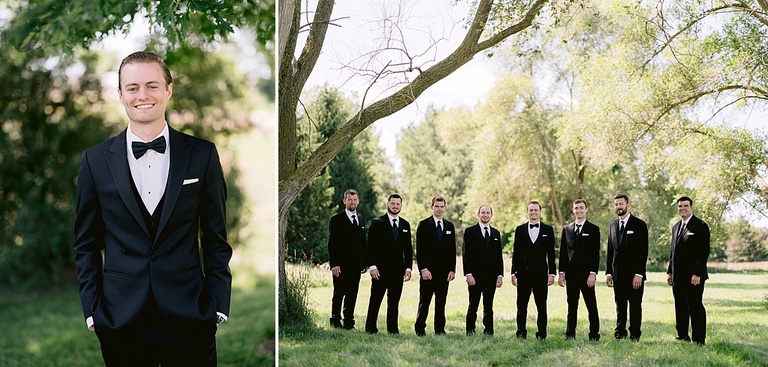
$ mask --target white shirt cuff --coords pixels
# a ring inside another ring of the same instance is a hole
[[[411,268],[407,268],[406,271],[407,273],[411,273],[412,271],[412,269]]]
[[[87,328],[90,330],[94,330],[94,323],[93,318],[94,317],[90,316],[86,319]]]
[[[370,271],[371,270],[377,270],[377,269],[376,265],[373,265],[369,266],[368,270]]]

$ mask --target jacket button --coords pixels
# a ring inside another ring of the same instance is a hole
[[[151,255],[151,260],[156,260],[156,255],[154,254]]]

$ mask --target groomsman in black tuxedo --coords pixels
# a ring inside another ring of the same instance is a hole
[[[568,312],[567,313],[566,339],[574,339],[575,335],[580,294],[584,296],[584,302],[588,312],[589,322],[589,340],[596,341],[600,339],[599,331],[600,323],[595,291],[596,275],[598,271],[600,246],[600,228],[585,219],[588,211],[586,200],[578,199],[573,202],[572,211],[575,216],[575,221],[563,227],[560,240],[559,274],[558,283],[561,287],[566,287]]]
[[[413,263],[411,234],[409,222],[398,216],[402,206],[402,198],[397,194],[393,194],[388,197],[387,208],[387,213],[373,220],[369,226],[368,245],[365,252],[365,263],[372,279],[371,292],[365,327],[366,332],[373,334],[378,333],[377,320],[379,311],[385,292],[387,293],[387,331],[392,334],[399,333],[398,323],[399,303],[402,294],[403,284],[411,279],[411,268]]]
[[[619,218],[611,224],[609,230],[606,265],[606,284],[614,289],[615,300],[617,313],[617,325],[614,331],[615,340],[626,338],[627,334],[627,303],[629,307],[629,336],[632,341],[638,341],[641,335],[642,313],[642,300],[646,275],[646,265],[648,254],[648,230],[645,222],[629,213],[630,205],[627,195],[619,193],[614,199],[614,205],[615,211]]]
[[[503,269],[502,246],[500,232],[495,228],[491,228],[490,221],[493,215],[492,208],[488,205],[482,205],[478,210],[479,223],[467,228],[464,233],[463,262],[464,272],[468,286],[469,298],[469,304],[466,319],[466,335],[474,334],[480,300],[483,296],[483,317],[484,335],[494,335],[493,318],[493,304],[496,288],[501,288],[503,281]]]
[[[691,198],[683,196],[677,202],[678,213],[682,219],[672,227],[672,234],[670,260],[667,272],[667,283],[672,286],[675,305],[677,340],[690,341],[704,345],[706,336],[706,311],[702,303],[704,284],[708,277],[708,273],[706,265],[710,251],[710,231],[706,222],[693,215],[693,203]],[[692,332],[691,337],[688,336],[689,318]]]
[[[419,302],[415,327],[415,331],[418,336],[424,336],[429,307],[434,294],[435,304],[434,329],[436,335],[445,334],[445,307],[449,283],[455,278],[456,255],[456,241],[454,225],[442,217],[446,208],[446,200],[441,196],[432,197],[431,208],[434,214],[418,223],[416,239],[417,253],[417,263],[420,270],[420,277]]]
[[[532,292],[538,312],[536,337],[543,341],[547,335],[547,306],[548,286],[553,285],[556,271],[555,259],[554,232],[553,227],[540,222],[541,206],[538,201],[530,201],[527,206],[528,222],[517,227],[515,231],[512,260],[511,279],[512,284],[517,287],[517,337],[523,339],[527,338],[527,331],[526,327],[528,303]]]
[[[357,214],[356,209],[359,204],[359,193],[353,189],[349,189],[344,192],[343,200],[345,210],[333,216],[330,220],[328,234],[328,249],[333,281],[332,311],[330,325],[337,328],[354,329],[354,312],[361,274],[367,270],[363,265],[363,255],[366,239],[363,219]],[[342,302],[343,304],[343,325],[342,322]]]

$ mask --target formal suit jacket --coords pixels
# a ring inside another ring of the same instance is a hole
[[[670,258],[667,273],[672,274],[674,279],[680,279],[681,282],[689,283],[692,275],[698,276],[703,280],[708,279],[708,273],[706,263],[708,259],[710,251],[710,231],[707,223],[695,216],[691,216],[683,233],[679,235],[682,221],[678,221],[672,228],[672,234]]]
[[[140,210],[141,201],[133,193],[126,146],[126,131],[85,151],[81,160],[77,188],[74,252],[83,311],[86,318],[92,315],[96,328],[118,329],[125,326],[135,319],[147,301],[153,298],[164,318],[173,326],[185,330],[197,330],[216,320],[216,311],[229,315],[231,287],[231,275],[228,265],[233,250],[227,240],[225,213],[226,187],[217,151],[213,143],[169,129],[170,165],[164,202],[154,240]]]
[[[500,232],[495,228],[491,227],[489,233],[489,238],[487,242],[478,223],[464,230],[463,240],[464,244],[463,249],[463,261],[464,275],[471,274],[478,281],[489,281],[503,275],[503,268],[502,245]]]
[[[566,280],[570,276],[586,277],[592,272],[597,273],[599,269],[600,237],[600,228],[589,221],[585,221],[581,229],[581,233],[578,237],[575,232],[575,223],[571,223],[563,227],[560,240],[559,271],[566,273]]]
[[[643,279],[646,279],[646,266],[649,246],[648,241],[648,231],[646,223],[642,220],[630,214],[625,227],[625,234],[620,243],[618,239],[619,225],[619,220],[617,219],[610,225],[609,230],[606,261],[606,275],[611,275],[616,282],[630,282],[636,274],[642,275]]]
[[[543,223],[540,223],[539,233],[534,242],[531,241],[528,230],[529,223],[527,222],[516,228],[513,245],[512,267],[511,274],[521,279],[548,280],[548,275],[556,273],[555,254],[555,240],[553,227]]]
[[[379,271],[381,277],[396,277],[400,279],[404,276],[406,269],[411,269],[413,262],[413,251],[410,223],[401,217],[398,218],[398,234],[396,240],[394,236],[392,223],[389,220],[389,216],[386,214],[382,216],[373,219],[369,227],[368,242],[365,254],[365,265],[368,267],[375,265]]]
[[[443,217],[442,221],[444,234],[439,241],[435,222],[433,216],[431,216],[419,222],[417,229],[416,244],[417,263],[419,270],[428,269],[432,275],[433,279],[446,280],[449,272],[455,272],[456,262],[456,235],[454,225]]]
[[[359,215],[356,218],[359,225],[354,225],[347,215],[345,210],[331,217],[328,229],[328,245],[329,261],[331,267],[340,266],[343,271],[353,271],[360,272],[363,268],[363,252],[365,247],[366,239],[364,221]]]

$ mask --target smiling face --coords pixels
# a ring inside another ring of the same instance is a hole
[[[539,221],[541,210],[540,204],[533,203],[529,203],[527,207],[527,212],[529,219],[530,223],[536,223]]]
[[[118,90],[121,103],[124,107],[131,123],[144,125],[165,124],[164,116],[167,103],[172,94],[172,84],[166,85],[162,68],[159,64],[152,62],[147,63],[135,62],[123,66],[120,74],[121,84]]]
[[[684,220],[688,220],[692,214],[692,207],[691,202],[686,200],[683,200],[678,202],[677,209],[678,209],[678,213],[683,219]]]

